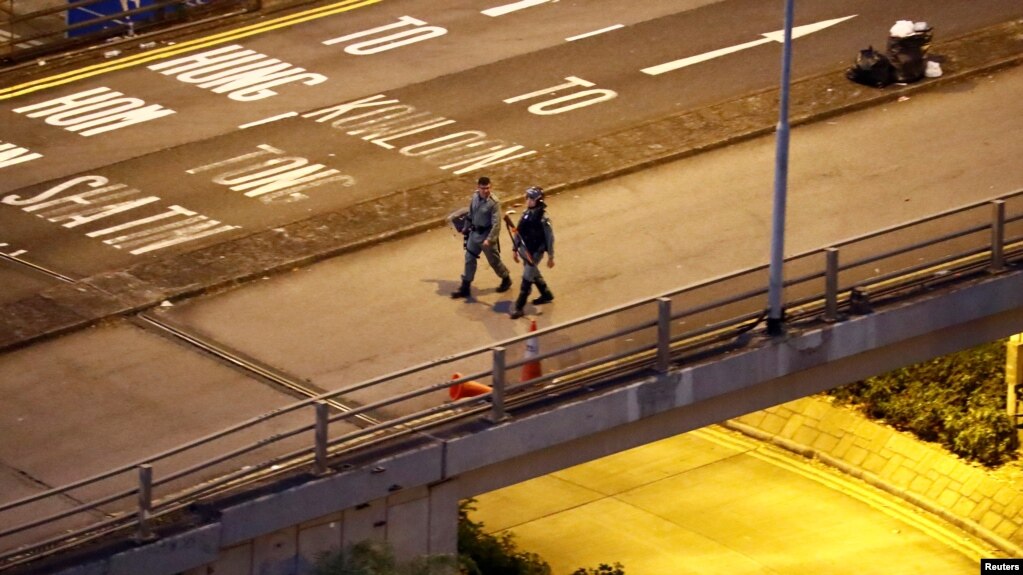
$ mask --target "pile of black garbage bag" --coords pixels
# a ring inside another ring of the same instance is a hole
[[[910,83],[915,82],[930,74],[940,75],[940,69],[936,63],[931,63],[929,72],[927,56],[932,39],[932,28],[925,22],[914,22],[901,19],[889,31],[886,53],[880,53],[871,46],[860,51],[853,66],[846,71],[847,78],[855,82],[873,87],[882,88],[893,83]]]

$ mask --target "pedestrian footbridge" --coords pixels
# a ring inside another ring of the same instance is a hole
[[[785,260],[785,321],[782,335],[766,334],[767,266],[738,272],[370,380],[253,419],[148,459],[18,501],[0,503],[0,572],[91,573],[299,573],[318,552],[369,537],[388,541],[401,556],[455,552],[459,500],[594,459],[904,366],[1023,331],[1023,190],[986,202],[982,202],[794,256]],[[449,386],[471,381],[491,388],[487,393],[451,400]]]

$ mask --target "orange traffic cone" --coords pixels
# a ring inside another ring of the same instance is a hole
[[[449,387],[449,395],[452,400],[458,400],[464,398],[473,397],[491,392],[492,387],[471,380],[462,383],[454,384]],[[463,375],[457,372],[452,375],[451,380],[461,379]]]
[[[520,382],[524,382],[541,377],[542,373],[541,363],[538,359],[533,361],[528,361],[523,365],[520,380]],[[526,340],[524,359],[528,360],[536,357],[539,353],[539,346],[537,336],[533,336]],[[537,329],[536,320],[531,318],[530,332],[535,332]]]

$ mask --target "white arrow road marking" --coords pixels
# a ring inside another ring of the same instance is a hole
[[[761,34],[764,38],[729,47],[724,48],[650,67],[640,70],[648,75],[657,75],[676,70],[695,64],[771,42],[784,43],[784,30]],[[792,38],[795,39],[824,29],[855,17],[858,15],[852,15],[846,17],[828,20],[802,26],[794,27],[792,31]]]
[[[566,41],[573,41],[584,38],[600,34],[606,32],[618,29],[624,27],[624,24],[617,24],[615,25],[609,26],[601,29],[586,33],[577,35],[570,37],[566,38]]]
[[[520,0],[520,1],[483,10],[481,13],[488,16],[495,17],[500,16],[523,9],[552,2],[556,2],[559,0]]]
[[[239,126],[239,129],[244,129],[255,126],[271,122],[290,117],[297,116],[298,112],[291,112],[283,113],[278,115],[244,124]]]

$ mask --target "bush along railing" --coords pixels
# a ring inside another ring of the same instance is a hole
[[[313,575],[552,575],[552,570],[548,563],[538,555],[520,549],[510,533],[496,535],[486,532],[484,524],[469,518],[475,499],[460,501],[458,532],[458,557],[439,555],[420,557],[405,561],[397,560],[386,542],[364,541],[339,549],[320,554],[308,571]],[[624,567],[619,563],[577,568],[571,575],[626,575]]]
[[[951,452],[964,458],[991,467],[1016,458],[1019,447],[1017,429],[1005,410],[1005,341],[999,341],[913,365],[832,390],[827,393],[841,402],[855,407],[871,418],[882,420],[898,429],[910,432],[925,441],[938,442]]]

